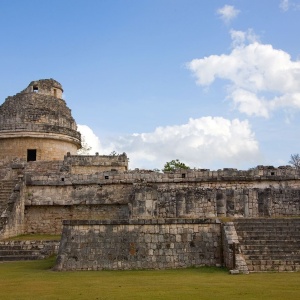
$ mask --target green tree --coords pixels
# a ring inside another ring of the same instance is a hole
[[[164,166],[163,170],[164,172],[169,171],[174,171],[180,169],[190,169],[190,167],[181,162],[177,159],[173,160],[170,160],[172,161],[166,163]]]

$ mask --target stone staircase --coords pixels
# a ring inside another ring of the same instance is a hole
[[[60,241],[59,240],[43,241],[32,240],[18,241],[8,240],[6,241],[0,241],[0,261],[13,261],[28,260],[32,260],[43,259],[50,256],[50,255],[57,254]]]
[[[18,181],[12,180],[1,180],[0,183],[0,216],[3,211],[4,211],[6,207],[10,196],[13,191],[13,189],[15,186],[17,182]]]
[[[8,203],[11,195],[16,184],[17,184],[17,180],[1,180],[0,183],[0,231],[2,230],[7,220],[6,214],[5,212],[7,209],[9,205]]]
[[[234,222],[240,245],[240,250],[244,257],[250,272],[273,271],[300,271],[300,218],[293,218],[289,219],[239,219]]]

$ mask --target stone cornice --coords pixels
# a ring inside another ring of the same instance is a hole
[[[80,139],[69,135],[56,133],[46,132],[23,131],[14,131],[16,132],[8,131],[0,131],[0,140],[3,139],[27,138],[48,139],[58,140],[68,142],[75,144],[79,149],[81,145]]]

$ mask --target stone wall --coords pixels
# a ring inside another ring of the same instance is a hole
[[[120,155],[97,155],[99,154],[93,155],[68,155],[64,157],[64,165],[69,166],[71,174],[94,174],[98,172],[107,172],[105,171],[122,172],[127,171],[128,167],[128,160],[127,155],[124,153]]]
[[[56,255],[58,252],[60,240],[5,240],[0,242],[0,260],[8,261],[21,260],[27,260],[44,259],[52,255]]]
[[[17,168],[14,172],[24,177],[22,200],[25,206],[25,228],[26,232],[58,233],[63,219],[103,219],[118,218],[141,219],[178,218],[254,217],[264,216],[268,217],[295,216],[300,215],[300,182],[298,173],[292,168],[271,169],[267,167],[248,171],[224,170],[220,171],[194,170],[184,170],[173,173],[160,173],[148,171],[106,171],[89,174],[72,174],[71,169],[75,165],[97,164],[102,161],[104,157],[96,156],[66,156],[64,161],[13,163],[10,167]]]
[[[114,270],[141,269],[154,269],[175,268],[197,266],[215,266],[221,264],[221,241],[220,225],[213,220],[206,219],[158,219],[156,220],[134,220],[86,221],[64,221],[63,233],[58,256],[55,268],[57,270],[101,270],[105,269]]]
[[[62,97],[63,89],[61,84],[52,78],[50,79],[33,81],[28,85],[29,86],[20,93],[31,93],[33,92],[45,95],[50,95],[61,99]]]
[[[69,205],[81,203],[90,204],[128,204],[131,218],[171,218],[186,217],[190,218],[207,217],[221,217],[225,216],[234,217],[281,216],[295,216],[300,214],[300,204],[299,200],[300,190],[300,181],[298,175],[292,172],[283,176],[267,175],[242,177],[237,171],[235,177],[227,178],[219,172],[219,177],[201,176],[201,172],[189,172],[185,178],[179,173],[171,174],[128,172],[102,172],[91,174],[72,174],[65,172],[58,174],[26,174],[26,183],[29,197],[25,200],[27,205],[50,205],[54,203],[60,205]]]
[[[26,206],[24,214],[24,232],[29,234],[33,233],[50,234],[61,234],[62,230],[62,224],[63,220],[88,220],[111,219],[123,219],[128,217],[128,205],[107,205],[68,205],[60,206],[56,205],[34,206]]]
[[[249,272],[245,259],[241,253],[239,241],[237,233],[233,222],[226,222],[222,224],[222,243],[223,261],[223,265],[229,269],[232,274],[237,274],[239,273],[248,274]]]
[[[27,160],[27,149],[36,149],[36,160],[40,161],[55,160],[62,160],[64,156],[69,152],[76,154],[77,150],[77,146],[71,141],[66,141],[64,136],[55,135],[51,139],[51,134],[48,134],[49,138],[36,137],[29,137],[20,133],[18,138],[4,138],[3,133],[0,137],[0,160],[7,160],[8,158],[12,160],[17,158],[22,159],[25,161]]]
[[[11,97],[7,97],[4,103],[0,107],[0,160],[8,159],[13,160],[16,158],[27,160],[27,149],[37,150],[36,160],[41,160],[62,160],[67,151],[75,155],[77,150],[81,145],[81,135],[77,130],[77,126],[75,121],[71,114],[71,110],[67,106],[65,101],[60,98],[62,94],[62,88],[60,84],[52,79],[47,79],[31,82],[27,89]],[[32,158],[30,160],[36,159]]]
[[[14,188],[12,193],[7,201],[3,211],[1,212],[0,219],[0,238],[6,238],[24,233],[24,194],[23,196],[24,189],[22,184],[17,183]]]

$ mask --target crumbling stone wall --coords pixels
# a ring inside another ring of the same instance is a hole
[[[24,233],[24,202],[23,191],[24,191],[22,183],[16,183],[13,189],[12,193],[9,197],[3,211],[0,212],[0,238],[6,238]]]
[[[268,216],[299,216],[300,200],[300,182],[293,169],[288,169],[289,173],[274,175],[263,174],[269,169],[258,170],[256,175],[252,173],[246,177],[244,172],[235,172],[234,177],[225,176],[228,171],[211,172],[212,177],[207,171],[189,171],[165,174],[150,172],[129,171],[125,172],[100,172],[89,174],[71,174],[70,169],[71,163],[60,162],[52,165],[47,162],[43,168],[43,163],[30,163],[25,178],[26,190],[24,194],[26,209],[26,230],[31,232],[35,230],[47,232],[47,224],[50,231],[58,231],[64,219],[87,218],[106,219],[124,217],[132,219],[183,218],[249,217]],[[69,214],[64,206],[73,207],[83,206],[81,209],[74,209],[74,216]],[[48,209],[40,209],[40,216],[37,212],[40,206]],[[122,206],[120,212],[115,206]],[[76,156],[73,161],[81,161]],[[287,170],[279,169],[280,173]],[[94,213],[99,208],[99,214]],[[86,205],[86,212],[82,211]],[[277,169],[271,172],[277,173]],[[61,214],[58,213],[61,206]],[[91,214],[87,214],[90,208]],[[185,178],[181,174],[186,174]]]
[[[249,272],[245,259],[241,253],[239,241],[237,233],[233,222],[224,222],[221,227],[222,233],[222,243],[223,261],[223,265],[229,269],[232,274],[242,273],[247,275]]]
[[[24,214],[24,232],[29,234],[33,233],[50,234],[61,234],[63,220],[90,220],[113,219],[124,219],[128,218],[128,205],[90,205],[86,205],[62,205],[64,206],[53,205],[26,206]]]
[[[46,79],[33,82],[23,91],[11,97],[7,97],[4,103],[0,107],[0,160],[9,158],[11,160],[18,158],[27,161],[27,149],[36,150],[37,160],[62,160],[64,156],[67,152],[74,154],[81,145],[81,138],[80,134],[77,130],[77,126],[75,121],[71,114],[71,110],[67,106],[65,101],[61,99],[62,93],[62,88],[60,84],[52,79]]]
[[[76,155],[78,156],[68,154],[68,155],[64,157],[64,166],[68,166],[71,174],[93,174],[99,172],[104,172],[109,171],[116,172],[122,172],[127,171],[128,167],[128,159],[126,153],[118,155],[101,155],[95,154],[97,155]]]
[[[148,171],[105,171],[87,174],[72,174],[71,167],[75,165],[103,162],[103,156],[85,156],[81,157],[65,156],[65,161],[30,162],[26,163],[17,161],[10,164],[11,172],[7,172],[8,166],[4,164],[1,170],[2,178],[7,178],[6,174],[21,176],[23,191],[20,197],[25,206],[23,210],[25,232],[60,233],[63,219],[112,219],[125,218],[132,219],[187,218],[214,218],[221,217],[298,216],[300,211],[300,181],[297,172],[291,168],[270,169],[266,167],[249,171],[242,171],[222,170],[218,171],[196,170],[183,170],[173,173],[160,173]],[[122,164],[128,157],[124,156],[121,160]],[[110,161],[115,161],[119,157],[115,157]]]
[[[21,92],[22,94],[27,93],[32,93],[32,92],[45,95],[50,95],[61,99],[62,97],[63,89],[61,84],[55,80],[51,78],[49,79],[44,79],[33,81],[29,84],[27,88],[26,88]]]
[[[154,269],[175,268],[195,266],[215,266],[221,264],[221,244],[220,225],[213,220],[193,219],[175,219],[169,220],[160,219],[156,220],[135,220],[130,221],[126,220],[94,221],[64,221],[64,228],[55,270],[101,270],[105,269],[114,270],[141,269]]]

